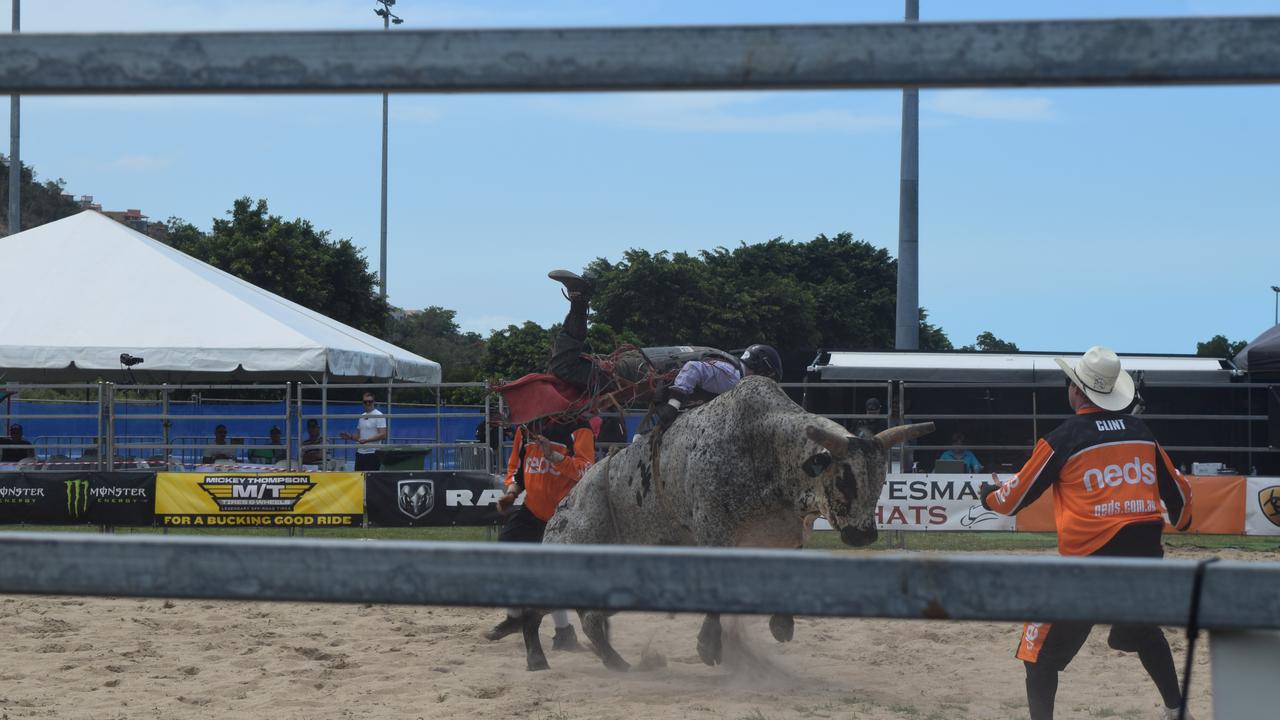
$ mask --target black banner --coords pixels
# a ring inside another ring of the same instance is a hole
[[[6,473],[0,476],[0,524],[89,524],[119,526],[149,526],[154,524],[155,473],[94,472],[64,473]]]
[[[496,508],[496,501],[504,493],[499,479],[487,473],[472,471],[446,472],[420,472],[378,472],[365,474],[365,494],[367,521],[370,526],[481,526],[499,524],[502,519]]]

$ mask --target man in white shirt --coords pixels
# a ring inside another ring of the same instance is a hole
[[[361,447],[357,449],[355,471],[376,471],[380,469],[380,460],[375,445],[383,443],[387,436],[387,420],[375,406],[374,396],[370,391],[363,394],[363,412],[358,422],[356,434],[344,431],[340,434],[342,438],[357,442]]]

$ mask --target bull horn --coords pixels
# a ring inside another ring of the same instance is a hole
[[[830,452],[833,457],[838,459],[846,457],[849,452],[847,435],[835,432],[816,426],[811,425],[806,427],[806,436],[811,440],[820,445]]]
[[[875,441],[885,450],[899,444],[933,432],[936,426],[932,421],[924,423],[899,425],[880,432],[875,437]]]

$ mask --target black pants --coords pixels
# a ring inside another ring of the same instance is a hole
[[[539,519],[523,505],[518,505],[507,516],[499,531],[498,542],[541,543],[546,527],[546,523]]]
[[[1031,720],[1052,720],[1059,672],[1067,667],[1086,641],[1093,627],[1093,623],[1077,622],[1052,623],[1035,662],[1024,662],[1026,670],[1026,687]],[[1170,648],[1162,630],[1156,625],[1116,625],[1110,630],[1108,645],[1117,650],[1136,653],[1159,691],[1166,707],[1175,707],[1180,703],[1181,693]],[[1162,524],[1148,523],[1126,526],[1119,533],[1092,557],[1164,557],[1161,541]]]
[[[584,353],[587,336],[587,321],[588,303],[581,301],[572,301],[570,311],[566,316],[562,328],[554,338],[549,369],[552,374],[570,384],[589,393],[609,392],[613,389],[615,376],[634,384],[648,381],[652,366],[640,350],[631,350],[617,354],[603,369],[591,356]]]
[[[376,451],[372,453],[361,453],[357,452],[354,468],[355,471],[377,471],[381,469],[380,454]]]
[[[591,391],[596,372],[595,366],[591,359],[583,353],[587,336],[587,303],[579,300],[571,302],[571,307],[562,327],[554,339],[550,364],[551,373],[570,384],[587,391]]]

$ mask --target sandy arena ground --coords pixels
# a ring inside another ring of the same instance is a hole
[[[795,642],[781,646],[771,639],[764,617],[726,618],[743,651],[725,667],[707,668],[697,658],[693,643],[701,617],[636,614],[616,616],[613,637],[620,653],[637,665],[645,654],[657,660],[655,669],[619,674],[605,670],[591,653],[550,653],[551,671],[527,673],[518,635],[490,644],[480,634],[502,616],[494,609],[289,604],[62,597],[12,596],[0,598],[9,647],[0,669],[0,718],[198,718],[239,719],[520,717],[535,720],[598,718],[649,720],[673,717],[743,720],[786,718],[895,719],[1026,718],[1021,665],[1012,655],[1019,631],[1017,624],[798,618]],[[1135,657],[1107,649],[1104,631],[1096,628],[1085,649],[1061,678],[1057,718],[1158,718],[1158,696]],[[1198,645],[1191,707],[1198,719],[1210,718],[1208,648],[1203,638]],[[1180,629],[1167,631],[1181,673],[1186,643]],[[1234,559],[1278,561],[1280,553],[1218,553]],[[1173,557],[1198,557],[1206,554],[1178,550]],[[550,619],[543,625],[549,649]]]

